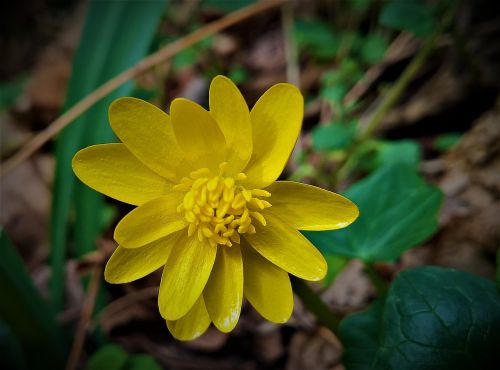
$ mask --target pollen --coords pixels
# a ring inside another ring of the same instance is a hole
[[[219,172],[216,176],[207,168],[202,168],[190,173],[189,177],[184,177],[179,184],[175,186],[174,190],[185,192],[182,203],[178,205],[177,212],[181,213],[189,224],[188,231],[188,236],[196,235],[200,241],[207,239],[211,246],[224,245],[231,247],[235,243],[240,243],[240,235],[245,233],[252,234],[256,233],[255,221],[266,227],[266,219],[261,212],[272,205],[266,200],[260,198],[268,198],[272,195],[268,191],[261,189],[247,189],[241,184],[246,178],[245,173],[240,173],[233,177],[224,175],[228,163],[224,162],[219,167]]]

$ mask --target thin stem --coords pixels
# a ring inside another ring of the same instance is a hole
[[[388,282],[383,279],[375,268],[373,264],[369,263],[365,263],[364,268],[364,270],[368,276],[370,280],[378,292],[380,296],[384,296],[387,294],[388,290],[389,287]]]
[[[397,102],[404,91],[426,61],[435,46],[437,36],[435,35],[429,39],[415,56],[395,83],[388,90],[382,102],[377,108],[371,117],[365,128],[358,135],[347,151],[346,160],[341,163],[334,175],[333,181],[334,185],[345,179],[349,175],[350,169],[350,159],[359,145],[370,138],[383,119],[386,114]]]
[[[85,338],[91,319],[95,304],[97,294],[98,294],[101,279],[102,269],[101,265],[96,265],[93,269],[85,301],[82,308],[80,321],[75,336],[66,367],[66,370],[73,370],[77,368],[78,362],[85,342]]]
[[[338,329],[340,322],[340,317],[336,313],[332,312],[328,306],[323,301],[316,292],[315,292],[309,287],[305,281],[291,276],[291,280],[294,292],[299,296],[302,302],[309,311],[313,313],[319,322],[331,330],[336,335],[338,335]]]
[[[15,154],[5,162],[0,171],[0,176],[4,176],[28,158],[58,133],[95,104],[110,93],[128,81],[142,74],[154,66],[164,62],[183,50],[208,37],[239,22],[275,7],[283,4],[289,0],[264,0],[229,14],[224,17],[205,26],[178,40],[177,40],[138,62],[136,65],[126,70],[105,83],[74,105],[62,115],[54,121],[45,129],[36,135]]]
[[[360,135],[360,139],[363,140],[371,136],[386,114],[397,102],[404,91],[427,60],[435,46],[437,38],[437,34],[436,34],[426,41],[424,45],[412,60],[398,79],[395,84],[393,84],[385,96],[381,104],[377,108],[367,125]]]
[[[364,129],[359,133],[347,152],[346,158],[350,158],[358,145],[368,140],[379,125],[387,113],[398,101],[402,94],[430,56],[436,45],[437,40],[439,36],[448,26],[453,18],[454,13],[454,9],[450,9],[445,15],[440,27],[424,44],[423,46],[411,61],[395,83],[390,87],[382,101],[373,114]],[[346,178],[350,171],[348,161],[344,161],[339,166],[334,176],[333,182],[336,184]]]

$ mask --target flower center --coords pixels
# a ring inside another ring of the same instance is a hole
[[[240,184],[247,176],[242,172],[233,177],[223,176],[227,165],[226,161],[219,166],[219,174],[214,177],[208,168],[202,168],[190,173],[190,177],[184,177],[174,189],[186,192],[182,202],[177,208],[178,213],[184,213],[184,217],[189,224],[188,231],[188,237],[196,233],[199,240],[207,239],[211,246],[222,245],[232,246],[232,243],[240,243],[240,234],[252,234],[257,231],[252,223],[255,219],[265,227],[266,221],[260,211],[271,206],[269,202],[263,199],[271,196],[270,192],[260,189],[247,189]]]

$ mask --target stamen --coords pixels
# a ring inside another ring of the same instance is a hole
[[[258,212],[250,212],[250,215],[254,218],[258,220],[263,226],[266,226],[267,223],[266,220],[262,214]]]
[[[251,192],[252,195],[260,197],[269,197],[272,195],[269,192],[262,189],[252,189]]]
[[[188,229],[188,236],[191,237],[195,235],[200,241],[207,240],[210,246],[224,245],[230,247],[235,243],[240,243],[242,234],[247,233],[251,234],[256,233],[254,219],[264,226],[268,224],[261,211],[271,206],[269,202],[259,198],[267,198],[272,195],[267,191],[260,189],[247,189],[240,183],[248,178],[244,173],[240,173],[233,177],[224,175],[228,165],[225,161],[219,165],[219,174],[215,176],[206,168],[202,168],[190,173],[189,177],[182,178],[181,183],[174,186],[175,190],[185,192],[183,200],[177,207],[177,212],[182,213],[189,224]]]

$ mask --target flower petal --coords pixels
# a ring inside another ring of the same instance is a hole
[[[219,75],[212,80],[210,87],[209,96],[210,112],[215,119],[224,135],[228,150],[227,160],[228,164],[227,173],[232,175],[242,171],[245,167],[250,159],[252,152],[252,130],[249,109],[241,93],[234,83],[226,77]]]
[[[136,208],[126,215],[118,224],[115,229],[114,238],[120,245],[126,248],[137,248],[145,245],[186,227],[187,223],[176,210],[177,206],[181,203],[183,198],[181,193],[173,192],[169,194],[152,200]]]
[[[79,151],[74,157],[72,161],[72,167],[77,177],[84,183],[95,190],[120,201],[135,205],[140,205],[150,200],[160,196],[171,189],[173,185],[157,174],[148,168],[134,156],[130,152],[123,144],[103,144],[88,147]]]
[[[141,278],[164,266],[168,258],[173,247],[183,232],[177,232],[139,248],[130,249],[119,246],[114,252],[108,261],[104,272],[105,280],[110,283],[116,284],[127,283]]]
[[[280,220],[271,214],[266,213],[265,217],[268,222],[267,226],[263,226],[258,223],[255,225],[257,233],[253,234],[244,234],[246,239],[254,249],[271,262],[286,271],[302,279],[314,281],[321,280],[325,275],[327,271],[327,265],[325,260],[319,251],[299,232],[290,226],[286,225]]]
[[[277,323],[285,323],[290,317],[293,310],[293,295],[289,277],[285,271],[273,264],[256,252],[247,243],[243,242],[241,248],[243,257],[244,273],[244,292],[245,296],[254,308],[267,320]]]
[[[199,105],[187,99],[177,98],[171,104],[171,114],[173,129],[178,143],[186,158],[194,163],[199,164],[198,168],[206,167],[217,172],[219,164],[225,160],[226,146],[224,136],[211,114]]]
[[[253,139],[253,152],[252,157],[245,172],[248,177],[248,187],[262,188],[268,186],[279,177],[291,153],[300,132],[303,115],[303,99],[299,90],[291,84],[281,83],[273,86],[265,92],[257,102],[251,111],[251,115]]]
[[[271,199],[272,207],[266,210],[275,215],[283,222],[299,230],[309,230],[313,231],[338,229],[346,227],[358,217],[359,211],[356,205],[346,198],[340,195],[314,186],[288,181],[280,181],[274,183],[266,189],[271,193]]]
[[[192,340],[202,335],[208,328],[211,322],[202,296],[200,296],[196,302],[186,315],[175,321],[166,320],[167,326],[169,330],[175,338],[182,341]]]
[[[210,317],[215,326],[222,332],[228,332],[234,329],[239,319],[241,309],[243,294],[243,268],[240,247],[237,243],[230,247],[222,246],[218,248],[217,257],[209,279],[203,293],[207,309]]]
[[[174,135],[169,116],[159,108],[143,100],[129,97],[126,97],[115,100],[109,107],[109,119],[112,129],[120,139],[135,156],[148,167],[162,176],[172,181],[176,182],[179,176],[177,172],[179,167],[182,174],[185,168],[184,157],[179,149]]]
[[[161,315],[168,320],[177,320],[182,317],[189,311],[203,291],[213,267],[217,251],[217,247],[212,247],[205,239],[202,243],[195,237],[185,237],[180,239],[170,254],[167,265],[163,272],[161,282],[158,302]]]

